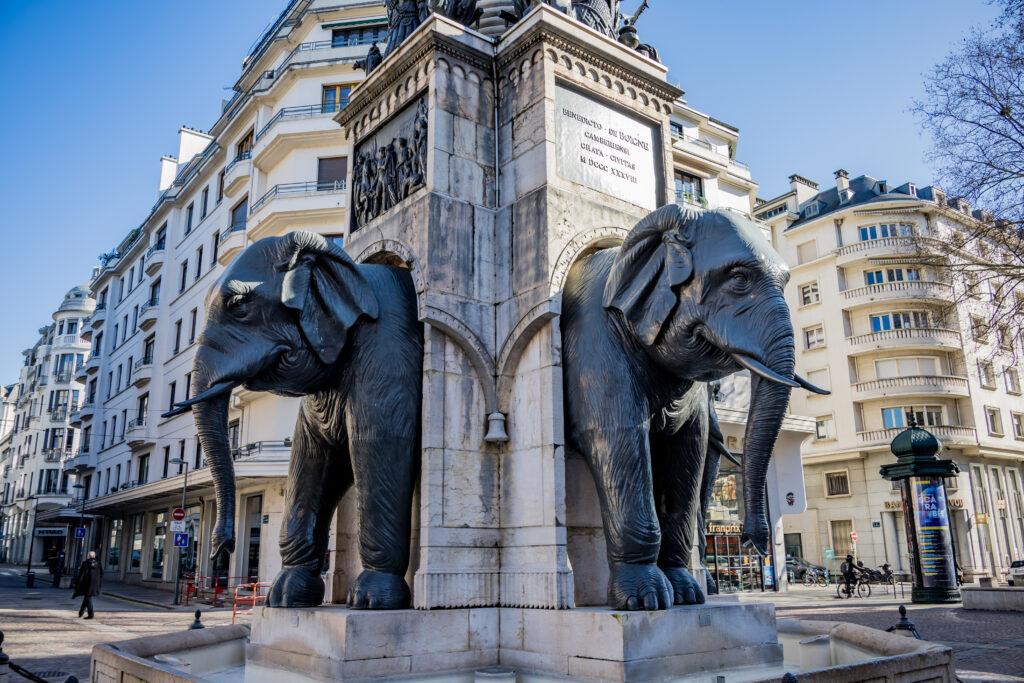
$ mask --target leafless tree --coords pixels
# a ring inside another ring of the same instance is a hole
[[[1024,0],[993,0],[1003,7],[1001,15],[989,26],[972,29],[959,46],[926,75],[924,97],[912,107],[932,141],[931,160],[938,164],[940,182],[956,200],[950,202],[952,210],[968,211],[968,204],[978,208],[969,219],[954,221],[959,224],[950,235],[943,234],[941,240],[921,240],[921,246],[926,260],[945,266],[957,281],[956,296],[964,302],[983,294],[997,304],[988,308],[986,328],[1000,334],[1008,328],[1013,337],[1019,337],[1024,316]]]

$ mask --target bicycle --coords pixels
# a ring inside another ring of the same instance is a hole
[[[837,583],[837,596],[841,599],[847,599],[851,598],[855,595],[860,598],[869,598],[871,594],[871,589],[869,581],[862,577],[857,579],[856,583],[848,588],[845,579]]]
[[[821,570],[813,570],[809,569],[804,573],[803,583],[805,587],[812,587],[816,586],[823,587],[827,587],[827,580],[824,574]]]

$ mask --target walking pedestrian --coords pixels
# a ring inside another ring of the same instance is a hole
[[[84,596],[79,611],[80,618],[87,612],[86,619],[94,619],[94,610],[92,598],[101,594],[102,590],[102,568],[97,560],[95,551],[89,551],[86,560],[82,563],[77,576],[75,592],[72,597]]]

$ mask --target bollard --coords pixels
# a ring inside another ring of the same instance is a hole
[[[35,574],[34,572],[28,572],[26,575],[26,588],[34,588]]]
[[[919,640],[922,639],[915,626],[907,617],[907,611],[904,605],[900,605],[899,612],[901,616],[899,622],[895,625],[885,630],[888,632],[902,632],[899,634],[908,637],[913,637]]]
[[[194,614],[195,618],[194,622],[189,626],[190,630],[202,629],[206,627],[201,623],[200,618],[201,614],[201,610],[197,609]]]
[[[2,650],[2,645],[4,637],[2,631],[0,631],[0,683],[8,683],[10,679],[9,674],[9,658]]]

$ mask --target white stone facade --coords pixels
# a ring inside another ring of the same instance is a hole
[[[866,176],[850,179],[845,171],[838,171],[836,187],[820,193],[816,184],[799,176],[791,177],[792,191],[755,207],[756,215],[771,223],[774,243],[793,268],[788,296],[798,337],[797,371],[811,382],[832,390],[831,397],[794,392],[792,410],[816,418],[818,435],[802,449],[809,511],[785,522],[792,553],[799,551],[812,562],[822,562],[824,549],[833,548],[839,557],[854,549],[849,533],[857,533],[856,555],[869,566],[887,562],[900,571],[910,571],[899,493],[878,474],[881,465],[895,460],[887,446],[908,421],[908,410],[945,445],[942,456],[958,462],[961,474],[948,483],[955,549],[966,575],[1001,575],[1012,561],[1024,556],[1024,509],[1021,499],[1024,455],[1024,409],[1020,387],[1021,339],[997,329],[984,334],[971,319],[986,320],[999,297],[984,284],[961,305],[949,306],[969,282],[954,282],[946,271],[914,264],[915,239],[946,239],[955,231],[969,232],[973,223],[991,219],[933,187],[893,186]],[[1024,296],[1021,292],[1004,292],[1002,296]]]

